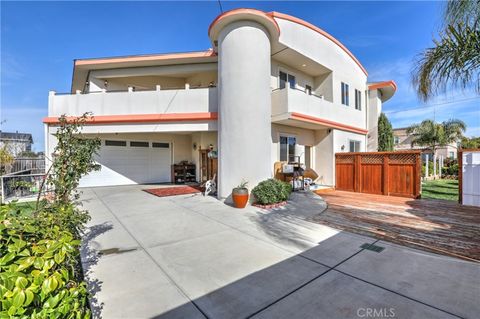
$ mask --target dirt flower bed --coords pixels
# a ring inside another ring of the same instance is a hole
[[[287,203],[287,201],[285,201],[281,202],[272,204],[262,205],[263,204],[254,203],[253,206],[263,209],[272,209],[282,207],[286,205]]]

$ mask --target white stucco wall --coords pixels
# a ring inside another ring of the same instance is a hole
[[[334,169],[335,169],[333,148],[334,148],[333,130],[325,129],[315,131],[314,164],[314,169],[320,177],[317,180],[318,183],[324,185],[334,185]]]
[[[323,120],[332,121],[341,124],[352,126],[359,129],[365,129],[365,110],[356,110],[355,108],[333,103],[315,96],[309,95],[301,91],[288,88],[272,92],[272,115],[275,116],[287,113],[295,112],[301,114],[315,117]]]
[[[382,111],[382,102],[379,95],[381,91],[375,90],[370,90],[368,98],[368,109],[367,122],[368,136],[367,134],[368,140],[367,151],[374,152],[378,150],[378,118]]]
[[[349,140],[360,141],[360,152],[365,152],[366,148],[366,140],[365,135],[358,134],[340,130],[335,129],[333,132],[333,143],[334,141],[333,149],[334,153],[345,152],[349,152]],[[345,148],[342,150],[342,146]]]
[[[95,115],[111,115],[144,114],[181,113],[192,113],[217,112],[218,107],[217,98],[217,88],[198,88],[186,90],[185,89],[173,90],[144,91],[126,92],[101,92],[85,94],[68,94],[57,95],[51,94],[49,97],[49,116],[58,116],[65,114],[72,116],[79,116],[86,112],[91,112]]]
[[[219,189],[218,196],[223,199],[230,196],[232,189],[244,180],[248,181],[251,188],[264,179],[271,177],[270,161],[271,157],[271,94],[270,88],[271,74],[271,52],[269,35],[262,25],[252,21],[238,21],[227,25],[220,32],[218,41],[219,93]]]
[[[349,83],[350,91],[350,106],[354,106],[354,88],[363,92],[367,89],[367,76],[348,54],[336,44],[329,39],[315,31],[302,25],[280,18],[275,18],[281,30],[279,42],[293,49],[311,59],[323,65],[327,68],[333,71],[332,75],[333,79],[333,102],[341,104],[341,82]]]

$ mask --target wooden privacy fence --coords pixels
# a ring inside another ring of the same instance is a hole
[[[417,198],[420,198],[421,190],[421,151],[404,151],[400,152],[367,152],[335,153],[336,182],[336,189],[340,190],[365,193]]]

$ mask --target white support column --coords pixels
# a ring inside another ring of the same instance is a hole
[[[437,177],[437,158],[436,151],[433,155],[433,176],[435,180]]]
[[[428,178],[429,176],[429,154],[425,154],[425,159],[426,157],[425,164],[425,178]]]
[[[251,21],[239,21],[226,25],[220,32],[218,41],[219,73],[219,128],[218,132],[219,158],[219,180],[218,197],[223,198],[228,198],[233,188],[245,180],[251,189],[261,181],[271,177],[271,105],[270,77],[271,69],[271,52],[269,36],[264,27],[258,23]]]
[[[443,155],[440,155],[439,160],[439,177],[441,180],[442,176],[442,172],[443,160]]]

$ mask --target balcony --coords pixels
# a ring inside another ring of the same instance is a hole
[[[50,92],[49,99],[49,117],[57,117],[65,114],[69,116],[79,116],[86,112],[92,112],[94,116],[113,115],[169,114],[178,113],[214,113],[218,111],[217,92],[217,87],[189,88],[187,87],[180,89],[174,89],[162,90],[158,86],[156,90],[146,91],[134,91],[130,87],[128,91],[108,91],[92,92],[84,94],[78,92],[75,94],[55,94],[55,92]]]
[[[272,122],[285,125],[294,126],[312,129],[336,128],[362,134],[366,134],[365,127],[365,110],[357,110],[352,106],[347,106],[334,103],[324,100],[322,97],[308,94],[301,90],[289,88],[288,86],[285,88],[272,91]]]

